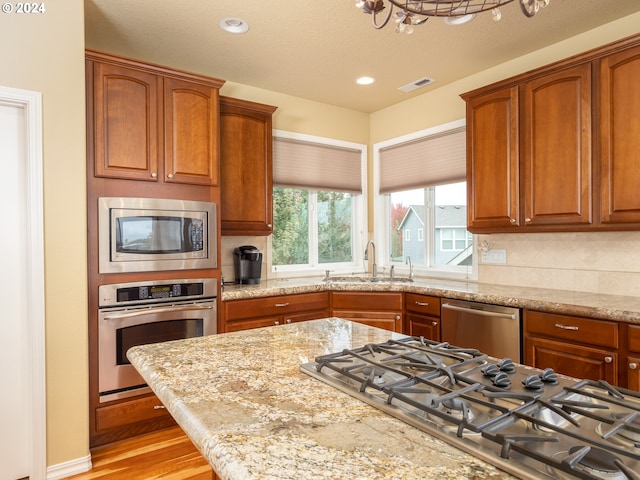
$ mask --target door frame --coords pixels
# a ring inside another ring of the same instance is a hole
[[[45,339],[44,230],[43,197],[43,149],[42,126],[42,94],[38,92],[0,86],[0,104],[24,111],[25,145],[25,152],[27,156],[25,190],[27,218],[27,248],[28,260],[25,266],[29,301],[27,307],[27,334],[30,410],[29,435],[31,449],[29,458],[30,470],[30,480],[42,480],[46,478],[46,394]]]

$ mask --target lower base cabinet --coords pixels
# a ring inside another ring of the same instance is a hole
[[[553,368],[556,372],[574,377],[595,380],[605,380],[613,385],[619,385],[618,364],[618,344],[619,340],[618,324],[615,322],[525,310],[524,315],[524,362],[538,369]]]
[[[92,436],[91,447],[102,445],[116,441],[168,427],[176,424],[159,399],[153,393],[128,400],[99,407],[95,409],[95,415],[96,435]]]
[[[626,380],[628,388],[636,391],[640,391],[640,326],[636,325],[628,325],[627,336],[627,349],[626,364],[622,364],[622,368],[626,368]]]
[[[406,331],[409,335],[416,336],[439,342],[441,338],[440,311],[441,305],[440,298],[431,296],[406,293],[405,298]]]
[[[371,292],[332,292],[331,302],[332,316],[349,320],[392,331],[404,333],[403,318],[403,293]]]
[[[223,323],[225,332],[229,332],[296,322],[329,317],[329,292],[299,294],[275,296],[222,302],[224,320]]]

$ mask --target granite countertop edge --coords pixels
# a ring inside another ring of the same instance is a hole
[[[576,291],[510,286],[449,280],[437,280],[417,277],[413,282],[329,282],[317,277],[269,280],[253,285],[224,285],[220,299],[227,301],[295,294],[330,291],[356,291],[413,293],[462,300],[536,310],[551,313],[580,316],[636,324],[640,324],[640,297],[593,293]]]

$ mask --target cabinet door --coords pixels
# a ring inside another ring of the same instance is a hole
[[[429,340],[440,341],[441,337],[440,326],[440,318],[428,316],[408,312],[406,315],[406,319],[409,326],[409,335],[416,336],[421,336]]]
[[[223,235],[270,235],[273,229],[272,192],[273,177],[272,166],[272,117],[275,107],[221,97],[220,102],[221,180],[221,229]]]
[[[591,64],[584,64],[535,79],[523,85],[524,117],[522,128],[523,144],[522,150],[524,189],[524,226],[545,225],[590,224],[592,220],[591,207],[591,172],[592,168],[591,137]]]
[[[87,132],[93,135],[95,159],[95,176],[102,177],[156,181],[158,176],[158,147],[159,143],[158,126],[158,77],[154,74],[119,66],[94,62],[93,103],[93,132]]]
[[[168,182],[202,185],[219,185],[218,144],[218,89],[184,80],[164,78],[164,163],[165,167],[164,180]]]
[[[607,350],[578,345],[537,337],[525,337],[525,363],[539,369],[552,368],[559,373],[579,378],[595,380],[603,379],[615,386],[618,382],[618,360],[617,353]]]
[[[629,356],[627,359],[627,388],[636,391],[640,391],[640,357],[635,357]]]
[[[402,316],[401,312],[381,311],[364,311],[360,310],[356,311],[350,310],[337,310],[333,309],[333,316],[356,322],[363,323],[370,326],[392,331],[397,332],[402,332]]]
[[[473,232],[475,228],[503,228],[520,225],[519,201],[518,104],[518,87],[513,87],[467,100],[467,172],[468,206],[468,229]]]
[[[610,224],[621,223],[640,223],[640,190],[638,186],[640,154],[640,143],[638,143],[638,132],[640,132],[640,72],[640,47],[636,47],[602,58],[600,65],[600,156],[601,166],[600,170],[601,180],[601,222]]]

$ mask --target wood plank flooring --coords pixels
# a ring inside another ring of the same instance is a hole
[[[69,480],[90,480],[94,479],[107,480],[151,480],[155,479],[170,480],[219,480],[214,472],[189,439],[179,427],[174,427],[109,445],[97,448],[92,451],[92,471],[68,477]]]

